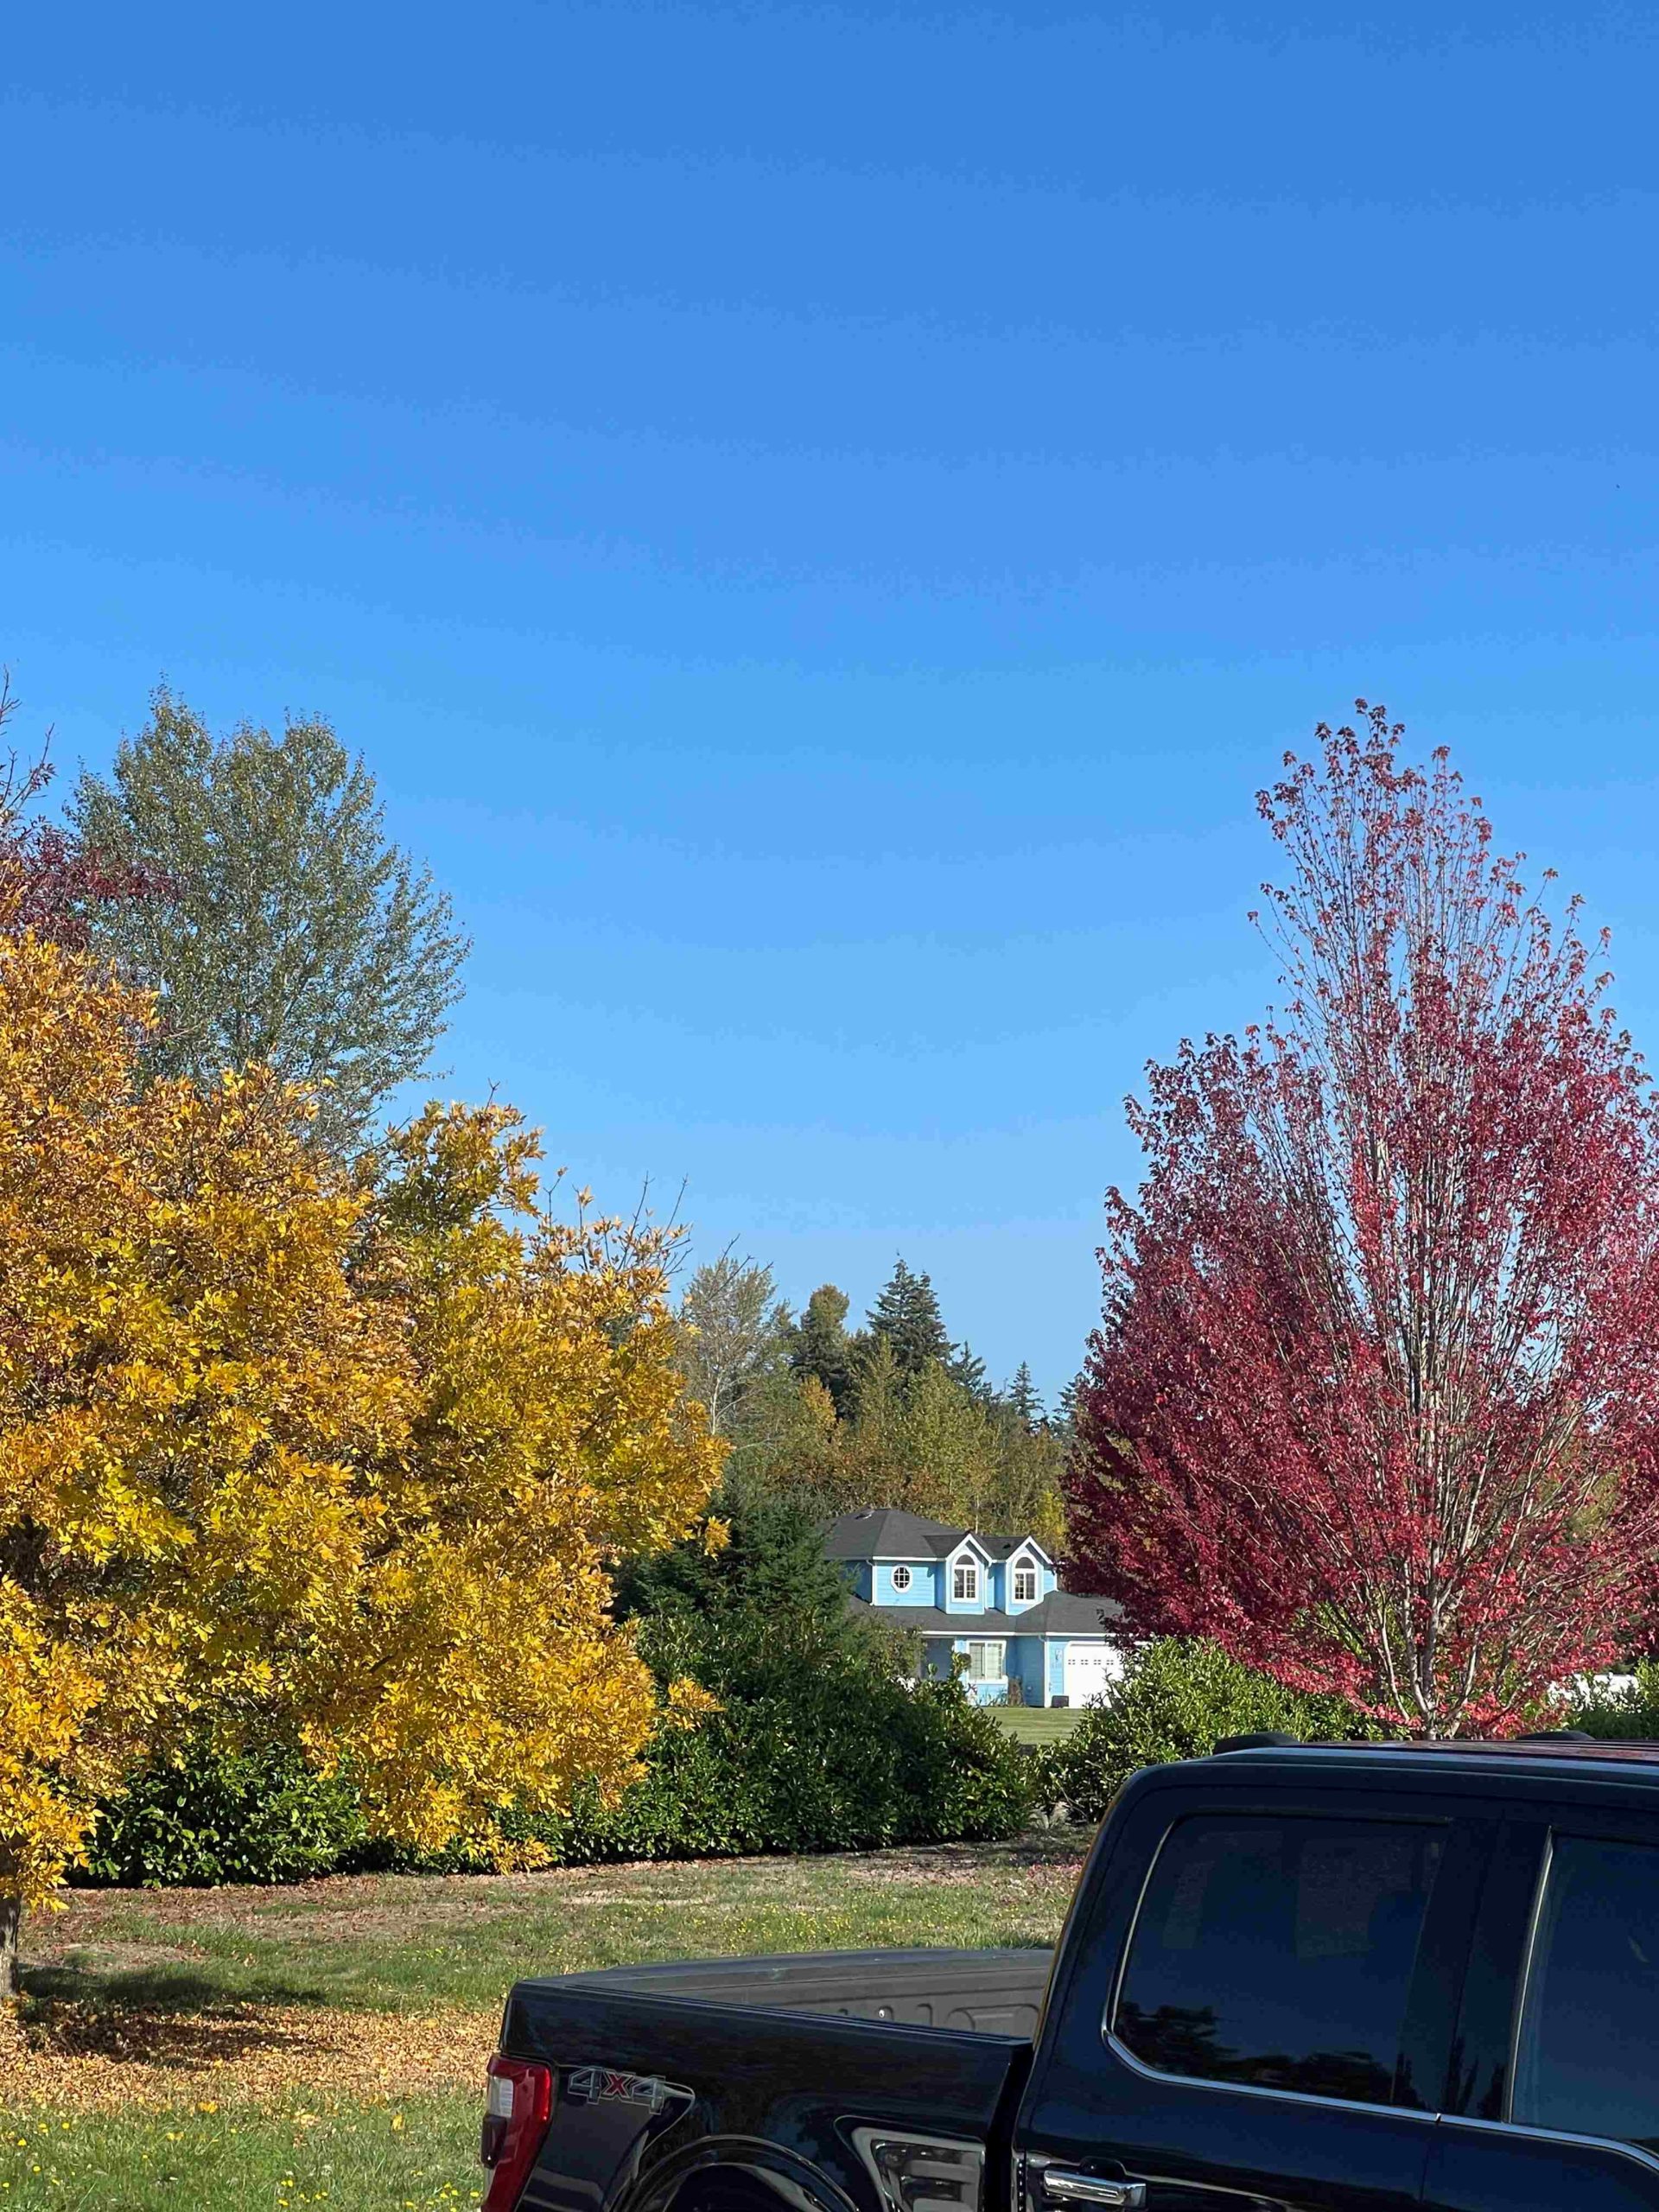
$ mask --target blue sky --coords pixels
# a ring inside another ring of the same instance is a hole
[[[1454,750],[1507,840],[1558,866],[1614,930],[1618,1006],[1651,1049],[1659,1037],[1656,871],[1656,69],[1653,11],[1555,5],[1102,10],[703,4],[283,9],[34,10],[10,27],[0,144],[0,657],[64,765],[104,761],[162,675],[216,721],[324,711],[379,774],[397,836],[430,860],[477,940],[443,1088],[517,1100],[604,1200],[679,1189],[702,1257],[735,1238],[798,1300],[828,1277],[868,1304],[898,1252],[933,1272],[950,1323],[1004,1376],[1023,1355],[1051,1393],[1072,1372],[1094,1313],[1101,1192],[1136,1172],[1120,1107],[1147,1057],[1258,1011],[1273,978],[1243,919],[1269,858],[1252,799],[1283,750],[1363,692]]]

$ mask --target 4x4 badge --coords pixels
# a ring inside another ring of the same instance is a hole
[[[586,2066],[573,2070],[566,2084],[568,2095],[575,2101],[611,2101],[643,2104],[654,2113],[661,2110],[668,2095],[667,2083],[659,2077],[644,2076],[597,2066]]]

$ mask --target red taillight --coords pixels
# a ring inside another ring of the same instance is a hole
[[[480,2212],[512,2212],[538,2155],[550,2117],[553,2094],[553,2074],[546,2065],[497,2056],[488,2061],[486,2104],[479,2157],[490,2175]]]

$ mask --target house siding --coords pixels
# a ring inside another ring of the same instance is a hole
[[[874,1602],[880,1605],[925,1606],[937,1605],[937,1561],[874,1561]],[[895,1585],[894,1570],[901,1566],[908,1569],[908,1586],[901,1589]]]

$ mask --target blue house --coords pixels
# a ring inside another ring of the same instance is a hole
[[[848,1573],[851,1603],[880,1619],[922,1635],[924,1674],[948,1677],[960,1656],[969,1694],[982,1705],[1007,1702],[1012,1682],[1020,1685],[1014,1695],[1027,1706],[1079,1706],[1098,1695],[1122,1670],[1122,1654],[1110,1632],[1121,1610],[1108,1599],[1059,1592],[1055,1560],[1033,1537],[995,1538],[893,1510],[867,1509],[840,1516],[826,1529],[826,1553]]]

